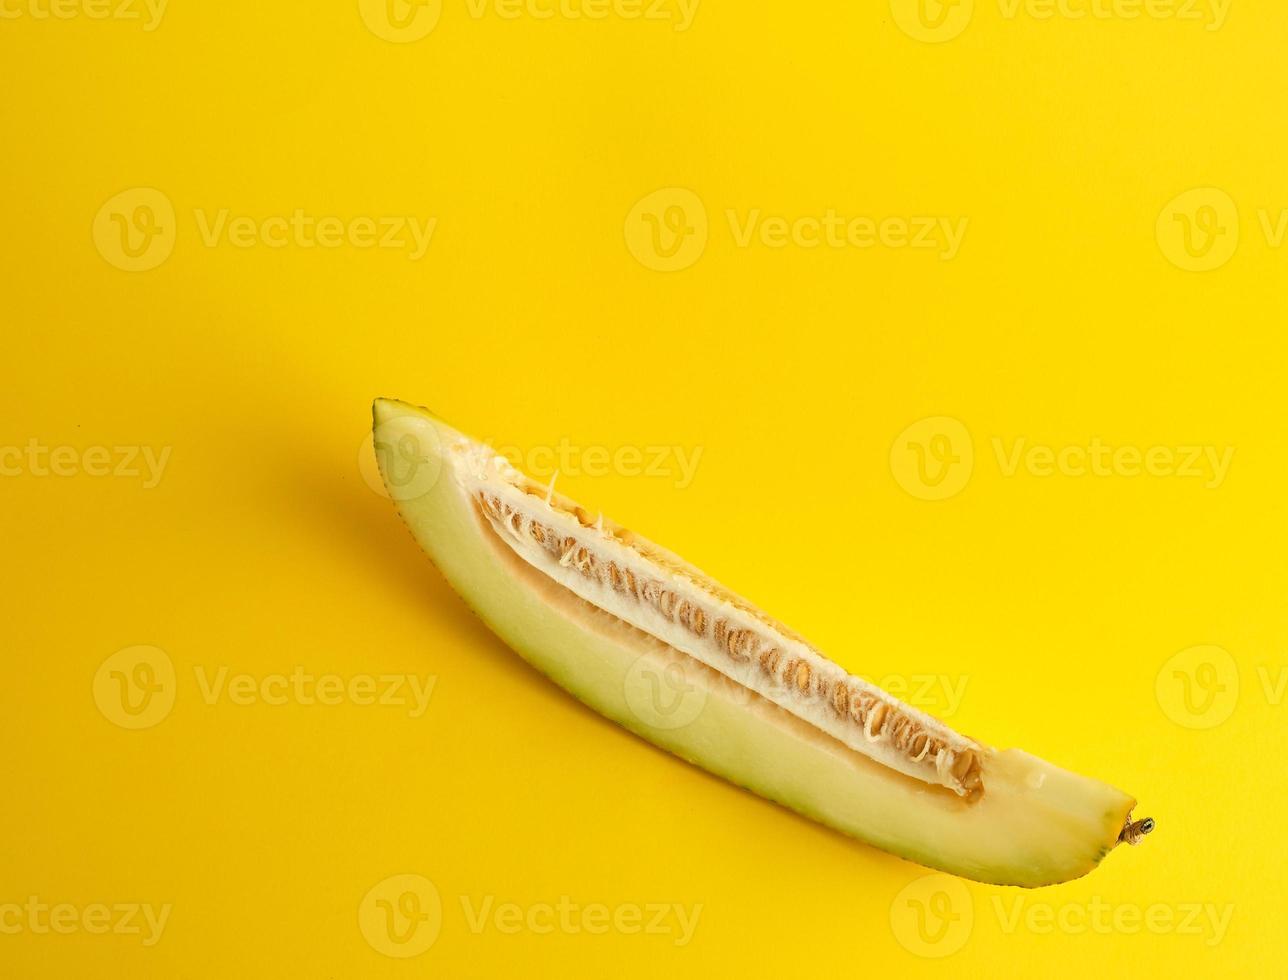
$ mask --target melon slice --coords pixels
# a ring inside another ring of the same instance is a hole
[[[386,487],[418,543],[468,604],[513,649],[588,706],[666,750],[830,827],[923,865],[987,883],[1039,886],[1083,876],[1119,843],[1137,844],[1153,827],[1153,820],[1132,821],[1133,798],[1107,784],[1067,771],[1017,749],[998,750],[956,731],[840,667],[791,630],[673,554],[530,479],[484,445],[451,428],[425,409],[383,398],[374,404],[376,450]]]

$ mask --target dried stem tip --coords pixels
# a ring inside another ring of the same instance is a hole
[[[1153,831],[1155,827],[1155,822],[1153,818],[1144,818],[1144,819],[1132,822],[1130,821],[1125,824],[1119,838],[1119,842],[1125,842],[1131,846],[1135,846],[1141,843],[1146,835]]]

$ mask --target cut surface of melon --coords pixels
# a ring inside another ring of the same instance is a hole
[[[1121,839],[1136,843],[1153,821],[1130,822],[1134,799],[1104,783],[1063,770],[1017,749],[997,750],[961,734],[838,666],[796,634],[682,559],[528,478],[485,445],[462,435],[425,409],[382,398],[374,404],[376,452],[387,489],[416,540],[466,602],[514,650],[589,706],[666,750],[839,831],[927,866],[989,883],[1035,886],[1067,880],[1089,872]]]

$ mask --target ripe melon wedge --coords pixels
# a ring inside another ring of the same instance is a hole
[[[545,674],[595,710],[664,749],[825,825],[928,867],[989,883],[1039,887],[1084,875],[1120,842],[1135,844],[1153,828],[1153,820],[1131,821],[1134,799],[1107,784],[1070,772],[1016,749],[998,750],[961,734],[843,670],[793,632],[678,557],[529,479],[486,446],[449,427],[426,409],[382,398],[374,403],[374,440],[384,482],[414,537],[459,594],[502,640]]]

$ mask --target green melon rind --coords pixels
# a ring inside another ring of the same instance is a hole
[[[780,709],[755,698],[710,671],[687,662],[685,677],[704,683],[705,701],[696,717],[680,728],[666,728],[664,718],[651,719],[638,660],[645,655],[656,670],[684,656],[600,611],[550,599],[560,587],[526,566],[518,567],[453,478],[453,456],[440,450],[467,438],[424,409],[394,400],[378,399],[372,408],[379,438],[390,444],[407,434],[432,456],[437,478],[410,499],[396,500],[399,511],[418,543],[475,613],[512,649],[588,706],[647,740],[715,774],[837,830],[919,864],[983,882],[1033,887],[1066,881],[1088,873],[1113,847],[1136,801],[1107,784],[1063,770],[1018,750],[1002,750],[988,760],[983,799],[967,803],[941,789],[901,776],[802,726]],[[434,438],[425,439],[426,421],[433,426]]]

